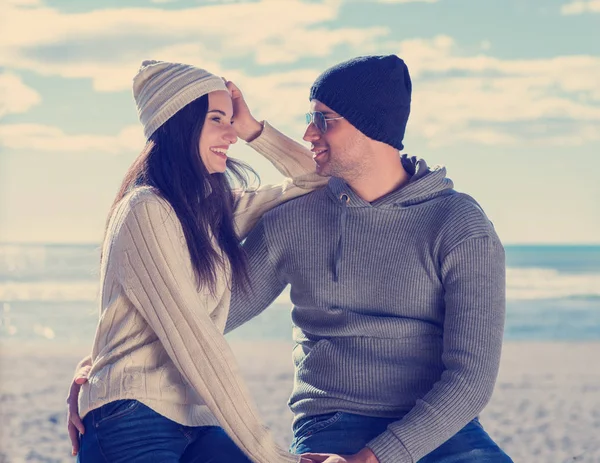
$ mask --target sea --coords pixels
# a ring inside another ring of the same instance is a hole
[[[7,349],[58,347],[65,349],[80,349],[91,346],[98,318],[99,245],[73,244],[0,244],[0,348]],[[505,341],[564,341],[579,342],[600,340],[600,246],[507,245],[507,309],[505,331]],[[291,341],[291,329],[289,292],[285,291],[263,314],[227,336],[232,340],[266,340]]]

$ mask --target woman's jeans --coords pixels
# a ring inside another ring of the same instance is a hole
[[[333,453],[341,455],[352,455],[364,448],[367,443],[385,431],[388,425],[397,419],[370,417],[348,413],[338,412],[333,414],[315,416],[299,420],[294,426],[294,439],[290,449],[292,453],[299,454],[308,452],[319,453]],[[499,448],[484,430],[478,419],[474,419],[455,435],[439,447],[418,461],[420,463],[512,463],[511,459]]]
[[[166,418],[136,400],[119,400],[107,404],[88,413],[84,418],[85,434],[81,436],[81,442],[78,462],[85,463],[151,462],[220,463],[252,463],[221,428],[214,426],[192,427],[184,426]]]

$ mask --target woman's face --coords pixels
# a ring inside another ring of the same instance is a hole
[[[210,174],[217,173],[222,173],[226,171],[227,151],[229,146],[237,141],[237,136],[235,131],[232,126],[233,110],[232,101],[228,91],[215,91],[208,94],[208,110],[202,131],[200,137],[200,155],[204,165]]]

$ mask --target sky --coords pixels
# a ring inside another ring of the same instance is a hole
[[[131,80],[144,58],[191,63],[237,83],[255,114],[301,142],[310,85],[323,69],[354,56],[395,53],[407,62],[413,82],[412,108],[404,144],[406,153],[446,167],[457,189],[476,198],[493,222],[504,244],[600,244],[600,0],[268,0],[256,1],[160,0],[0,0],[0,242],[98,243],[102,237],[105,218],[125,171],[143,147],[144,141],[131,91]],[[232,156],[246,160],[260,173],[263,185],[282,180],[276,169],[240,141],[229,151]]]

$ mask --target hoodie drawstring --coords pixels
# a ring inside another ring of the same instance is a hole
[[[347,194],[342,193],[339,198],[342,203],[342,210],[340,218],[340,235],[335,253],[334,270],[334,280],[336,283],[339,279],[339,274],[341,263],[342,256],[343,252],[343,241],[345,233],[346,222],[347,214],[347,205],[350,199]]]

